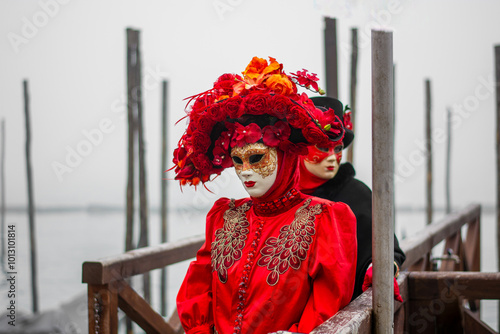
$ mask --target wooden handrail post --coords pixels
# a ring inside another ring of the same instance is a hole
[[[394,215],[393,208],[393,172],[394,168],[393,161],[394,150],[393,129],[393,43],[392,32],[372,30],[372,146],[372,177],[373,181],[372,212],[373,223],[372,227],[373,279],[373,305],[375,333],[393,333],[393,319],[394,313],[393,296],[394,292],[393,281],[394,235],[393,219]]]
[[[88,308],[89,330],[89,334],[118,334],[118,298],[117,289],[111,287],[112,284],[96,285],[88,284]]]

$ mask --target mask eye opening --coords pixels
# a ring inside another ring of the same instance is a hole
[[[327,147],[320,147],[316,146],[316,148],[322,152],[328,152],[329,150],[329,148]]]
[[[265,154],[254,154],[256,155],[251,155],[249,158],[249,160],[250,164],[254,164],[257,163],[263,159],[264,155]]]
[[[232,160],[234,164],[240,165],[244,163],[243,162],[242,159],[236,156],[232,156]]]

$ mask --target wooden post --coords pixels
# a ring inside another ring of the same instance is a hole
[[[495,62],[496,84],[496,120],[497,124],[496,133],[496,142],[497,176],[497,204],[496,208],[497,214],[497,268],[500,272],[500,45],[495,45]],[[499,300],[498,311],[498,320],[500,317],[500,302]],[[498,330],[500,331],[500,320],[499,319]]]
[[[164,243],[168,241],[167,232],[167,183],[165,178],[165,174],[167,169],[167,81],[163,79],[162,86],[162,128],[161,171],[161,242]],[[166,317],[167,314],[167,268],[162,268],[161,273],[161,314]]]
[[[393,80],[392,85],[393,97],[392,95],[393,121],[393,130],[392,134],[394,146],[393,148],[393,152],[397,151],[395,147],[396,143],[396,118],[395,120],[396,114],[395,109],[396,103],[395,99],[396,93],[396,64],[393,64],[393,68],[392,77]],[[396,228],[396,196],[394,188],[392,194],[394,206],[393,207],[393,230],[397,229]],[[393,171],[395,168],[395,161],[393,158]]]
[[[336,25],[336,18],[331,18],[325,17],[324,45],[325,55],[326,84],[326,95],[330,97],[338,98],[338,81],[337,48]]]
[[[135,69],[137,65],[138,33],[134,30],[129,28],[126,30],[127,34],[127,98],[128,120],[128,168],[127,191],[127,202],[126,233],[125,250],[128,251],[134,249],[133,235],[134,233],[134,220],[135,176],[135,142],[137,127],[137,111],[136,100],[134,96],[137,85],[137,73]],[[126,320],[126,333],[129,334],[133,333],[131,320],[127,317]]]
[[[137,76],[136,96],[137,102],[138,119],[137,123],[138,129],[139,171],[140,219],[140,233],[139,237],[138,248],[146,247],[149,243],[148,238],[148,209],[146,175],[146,168],[144,142],[143,108],[142,103],[142,89],[141,56],[139,44],[139,31],[137,31],[137,62],[136,66]],[[149,272],[143,274],[144,299],[149,303],[151,302],[150,293],[150,275]]]
[[[137,33],[133,30],[129,28],[127,30],[127,99],[128,121],[128,177],[127,181],[126,212],[126,233],[125,252],[133,249],[134,202],[134,180],[135,166],[134,161],[135,143],[136,115],[135,100],[133,96],[134,87],[137,85],[135,73],[134,69],[136,65]]]
[[[33,192],[32,172],[31,165],[31,135],[29,109],[29,102],[28,81],[23,79],[24,101],[25,120],[26,132],[26,165],[27,179],[28,201],[29,230],[30,240],[31,270],[32,303],[32,309],[34,313],[38,313],[38,300],[37,277],[37,265],[36,242],[35,215],[35,208]]]
[[[5,227],[5,168],[4,170],[5,164],[5,119],[2,119],[1,124],[1,142],[0,165],[0,180],[1,186],[0,191],[1,201],[0,206],[0,236],[2,240],[0,246],[1,247],[0,254],[0,265],[2,269],[5,273],[7,271],[5,266],[6,252],[6,242],[8,238],[4,237],[6,232]]]
[[[446,182],[445,186],[446,190],[446,214],[449,214],[451,211],[451,198],[450,191],[451,187],[450,182],[450,177],[451,155],[451,142],[452,138],[451,129],[451,112],[452,114],[451,108],[447,107],[447,136],[446,159]]]
[[[431,133],[432,129],[431,118],[431,87],[430,80],[426,78],[425,85],[425,101],[426,110],[425,117],[426,123],[425,127],[426,135],[426,156],[427,160],[426,189],[426,197],[427,203],[426,207],[427,213],[427,219],[426,223],[431,225],[433,217],[433,210],[432,187],[432,179],[433,175],[432,170],[432,142]]]
[[[358,45],[357,28],[352,28],[351,31],[352,40],[351,42],[352,46],[351,55],[351,60],[350,83],[350,102],[351,114],[352,130],[355,134],[355,127],[356,105],[356,95],[357,75]],[[347,161],[353,164],[354,140],[349,147],[347,154]]]
[[[394,154],[393,129],[393,45],[392,32],[372,30],[372,144],[372,160],[373,194],[372,198],[373,236],[372,250],[373,254],[373,308],[375,333],[393,333],[394,298],[393,283],[393,256],[394,248],[393,211],[393,158]]]

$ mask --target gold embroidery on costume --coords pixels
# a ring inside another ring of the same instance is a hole
[[[227,271],[235,262],[241,258],[243,248],[249,232],[249,223],[245,214],[251,207],[246,203],[236,208],[235,205],[234,200],[231,200],[229,204],[229,209],[223,214],[224,224],[223,228],[217,229],[215,232],[215,239],[211,244],[211,260],[212,272],[217,271],[219,279],[222,283],[226,283],[228,275]]]
[[[273,173],[277,166],[278,159],[277,156],[277,151],[275,147],[269,147],[262,143],[257,142],[257,143],[248,144],[243,147],[234,147],[231,151],[231,156],[240,158],[242,163],[234,163],[235,169],[238,174],[248,169],[251,169],[265,178]],[[252,155],[263,155],[262,159],[253,163],[250,158]]]
[[[280,230],[280,235],[277,237],[271,237],[266,240],[265,245],[260,252],[262,256],[257,263],[261,267],[266,267],[271,271],[267,277],[267,283],[272,286],[278,283],[280,273],[284,274],[290,267],[296,270],[300,268],[301,262],[305,260],[310,246],[313,241],[312,237],[316,232],[314,223],[316,216],[322,212],[321,204],[308,207],[312,199],[308,199],[296,212],[294,221],[289,225],[283,226]]]

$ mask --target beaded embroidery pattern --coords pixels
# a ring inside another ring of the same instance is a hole
[[[211,258],[212,272],[217,271],[219,279],[222,283],[226,283],[228,275],[227,271],[234,263],[242,257],[242,251],[249,232],[249,223],[246,217],[246,211],[250,210],[250,205],[246,203],[236,208],[234,198],[229,202],[229,209],[225,211],[223,216],[224,220],[224,226],[215,231],[215,239],[211,244]]]
[[[307,252],[313,240],[312,236],[316,233],[315,224],[316,215],[322,213],[322,206],[319,204],[309,207],[311,200],[310,198],[296,211],[294,221],[289,225],[283,226],[280,230],[280,235],[277,237],[271,237],[266,240],[265,245],[260,252],[262,256],[257,263],[259,266],[264,267],[271,271],[267,277],[267,283],[271,286],[277,285],[279,279],[279,275],[284,274],[290,267],[296,270],[300,268],[301,263],[307,258]]]

